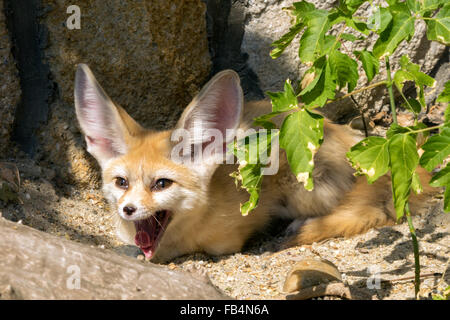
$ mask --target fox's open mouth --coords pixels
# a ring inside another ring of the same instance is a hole
[[[135,243],[143,252],[146,258],[150,259],[153,255],[163,234],[164,233],[169,222],[170,215],[170,211],[164,210],[162,211],[158,211],[150,217],[145,219],[136,221],[134,222],[136,231],[135,239]]]

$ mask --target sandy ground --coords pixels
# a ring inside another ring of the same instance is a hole
[[[372,230],[364,234],[348,239],[333,239],[322,242],[281,250],[276,249],[284,240],[282,224],[273,231],[253,240],[242,253],[218,257],[212,257],[202,254],[197,254],[179,258],[168,264],[166,268],[187,270],[201,276],[208,276],[212,283],[232,297],[239,299],[282,299],[287,295],[281,291],[288,272],[297,261],[306,258],[320,258],[329,260],[337,266],[342,275],[343,281],[352,288],[358,288],[367,292],[375,299],[414,299],[414,293],[414,260],[408,225],[404,224]],[[108,205],[99,190],[81,190],[59,182],[53,170],[40,167],[30,159],[12,160],[18,167],[21,177],[20,203],[6,205],[0,201],[0,213],[5,218],[65,238],[103,248],[110,248],[119,253],[142,259],[138,248],[124,245],[116,238]],[[413,219],[420,242],[420,255],[423,278],[421,296],[430,299],[431,295],[442,290],[450,284],[450,272],[448,262],[450,255],[450,215],[442,212],[442,195],[438,195],[427,210],[421,216],[417,216]],[[379,288],[368,289],[367,282],[374,283],[372,275],[378,276],[381,280]]]

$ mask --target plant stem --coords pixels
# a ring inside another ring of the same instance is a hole
[[[399,91],[402,97],[406,103],[409,107],[412,112],[413,109],[406,97],[403,93],[401,89],[396,85],[397,90]]]
[[[422,129],[416,130],[412,130],[406,133],[407,134],[411,134],[418,133],[422,132],[429,131],[433,130],[438,129],[444,126],[444,124],[442,124],[440,125],[434,126]]]
[[[344,23],[340,30],[331,50],[330,51],[331,53],[332,49],[333,51],[336,45],[339,41],[346,27],[346,24]]]
[[[391,76],[391,72],[389,60],[389,56],[385,56],[385,60],[387,73],[387,87],[390,99],[391,111],[394,125],[395,124],[397,124],[397,117],[396,112],[395,101],[393,93],[392,86],[393,82]]]
[[[425,17],[419,16],[415,16],[416,19],[429,20],[437,20],[435,18]]]
[[[414,253],[415,267],[415,296],[416,300],[418,298],[418,294],[420,290],[420,263],[419,248],[417,239],[414,227],[412,221],[408,203],[406,205],[406,216],[408,223],[411,236],[413,244]]]
[[[418,122],[417,115],[413,110],[413,109],[411,105],[405,96],[400,88],[396,85],[395,85],[397,89],[400,93],[402,97],[406,103],[409,107],[410,111],[413,113],[414,117],[414,125],[417,125]]]
[[[365,133],[365,136],[367,139],[368,135],[368,131],[366,122],[364,114],[362,109],[353,96],[350,96],[350,97],[355,105],[358,109],[360,113],[361,118],[362,120]]]
[[[353,91],[344,95],[333,100],[328,101],[325,105],[330,103],[339,101],[366,90],[368,90],[378,86],[387,84],[387,81],[384,80],[359,89]]]

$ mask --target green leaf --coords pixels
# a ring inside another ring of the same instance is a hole
[[[429,171],[433,170],[437,165],[442,164],[444,160],[450,153],[450,127],[443,127],[442,131],[437,135],[430,137],[427,141],[422,147],[424,151],[420,159],[420,165]]]
[[[445,189],[444,196],[444,211],[446,212],[450,212],[450,187],[447,185]]]
[[[289,79],[284,83],[284,91],[278,92],[266,92],[269,97],[270,97],[272,105],[272,112],[282,112],[290,110],[298,107],[298,100],[293,88]]]
[[[420,113],[422,108],[422,106],[418,100],[411,98],[407,100],[407,103],[403,104],[403,107],[411,111],[416,114]]]
[[[332,26],[345,20],[347,26],[352,28],[355,30],[367,35],[369,34],[369,30],[364,22],[355,17],[353,17],[353,13],[359,8],[362,3],[367,1],[361,1],[338,1],[339,4],[337,8],[330,10],[329,18],[330,26]]]
[[[434,175],[430,181],[430,185],[434,187],[443,187],[450,186],[450,166],[448,163],[445,168],[442,169]]]
[[[410,129],[407,127],[403,127],[397,124],[393,123],[386,133],[387,138],[389,139],[393,137],[394,135],[402,133],[406,133],[410,132]]]
[[[334,36],[330,35],[326,35],[324,39],[323,52],[323,53],[328,54],[331,49],[337,49],[341,47],[341,42],[337,41],[336,42],[337,38]]]
[[[447,103],[450,102],[450,81],[446,81],[444,89],[438,97],[436,101],[437,102]]]
[[[430,40],[434,40],[442,43],[446,45],[450,45],[450,3],[447,3],[444,7],[440,9],[440,10],[436,16],[426,21],[427,27],[427,38]]]
[[[358,173],[366,175],[367,179],[370,184],[377,180],[381,176],[387,173],[389,169],[389,162],[388,141],[381,137],[372,136],[365,139],[353,146],[347,154],[347,157]]]
[[[420,2],[420,6],[421,5],[419,14],[425,16],[425,17],[429,17],[434,11],[443,5],[444,5],[447,0],[421,0]]]
[[[293,40],[297,34],[301,32],[306,25],[306,23],[310,18],[308,14],[317,10],[314,5],[305,1],[304,1],[294,3],[292,7],[287,8],[290,12],[290,14],[296,18],[295,23],[291,26],[289,31],[285,34],[278,40],[272,43],[271,46],[276,48],[271,50],[270,54],[273,59],[278,58],[286,48]]]
[[[340,1],[340,6],[343,7],[345,6],[345,8],[350,14],[351,15],[365,2],[368,0],[343,0],[345,1]]]
[[[369,83],[379,71],[379,60],[374,57],[371,51],[363,50],[361,51],[354,51],[354,55],[362,62],[362,65],[368,79]]]
[[[420,66],[417,64],[412,63],[407,55],[403,55],[400,59],[400,63],[401,69],[407,72],[412,76],[414,81],[418,84],[427,86],[432,87],[435,85],[435,80],[431,77],[424,73],[420,71]]]
[[[326,103],[328,99],[334,99],[336,86],[329,64],[325,57],[322,57],[316,61],[313,66],[314,72],[316,75],[314,79],[300,94],[302,102],[304,102],[306,106],[311,106],[309,107],[317,106],[321,107]]]
[[[445,168],[444,168],[434,175],[430,181],[430,185],[434,187],[445,187],[444,198],[444,209],[446,212],[450,212],[450,166],[448,163]]]
[[[348,92],[351,92],[356,87],[359,76],[358,71],[358,66],[355,60],[337,50],[335,50],[330,53],[328,61],[331,68],[331,71],[335,78],[340,90],[342,88],[348,83]]]
[[[414,131],[425,129],[429,128],[428,127],[427,125],[421,122],[420,122],[413,126],[409,126],[408,128]],[[422,131],[420,134],[422,135],[422,139],[426,139],[430,134],[430,131]],[[418,133],[414,133],[413,136],[416,137],[416,141],[417,139]],[[425,141],[421,143],[424,144]]]
[[[406,204],[408,200],[412,183],[413,175],[419,161],[419,157],[416,148],[416,141],[411,135],[405,134],[395,134],[389,141],[390,166],[391,170],[392,187],[394,203],[394,206],[397,213],[397,219],[399,219],[403,216]]]
[[[414,24],[415,18],[411,16],[410,12],[402,11],[391,11],[392,17],[392,21],[388,25],[385,30],[381,33],[375,44],[373,49],[373,53],[377,59],[385,55],[391,55],[396,49],[399,44],[404,40],[409,40],[414,34]]]
[[[306,109],[301,110],[290,114],[284,120],[280,133],[280,145],[286,152],[287,158],[291,169],[298,181],[304,184],[305,189],[312,190],[314,186],[312,174],[314,166],[314,156],[317,152],[323,140],[323,116],[311,112]]]
[[[336,9],[338,15],[343,18],[351,18],[354,13],[365,1],[360,0],[354,1],[347,0],[343,0],[338,2],[338,6],[333,12],[334,14]]]
[[[448,105],[445,111],[444,119],[445,123],[446,123],[450,122],[450,105]]]
[[[293,88],[289,79],[287,79],[284,85],[284,91],[278,92],[265,92],[270,97],[272,106],[272,112],[255,118],[254,123],[255,126],[261,126],[267,129],[273,129],[277,126],[269,120],[274,117],[284,112],[294,109],[298,107],[298,100]]]
[[[419,194],[423,192],[423,190],[422,183],[421,185],[419,174],[418,176],[417,172],[414,172],[412,179],[412,182],[411,187],[413,191],[417,194]]]
[[[369,35],[370,31],[366,23],[357,19],[356,17],[346,17],[345,20],[347,25],[355,30],[360,32],[364,34],[365,35]]]
[[[266,164],[262,163],[261,156],[269,157],[271,152],[272,139],[279,134],[277,130],[275,134],[270,131],[263,135],[258,132],[231,143],[230,149],[238,159],[240,164],[237,172],[234,172],[230,175],[235,178],[236,185],[241,184],[241,188],[245,189],[250,195],[249,200],[243,204],[241,204],[241,213],[245,216],[258,205],[262,181],[263,168]]]
[[[306,20],[307,28],[303,34],[300,41],[299,54],[300,59],[303,63],[315,61],[317,57],[319,57],[324,53],[322,53],[324,45],[325,34],[328,30],[330,26],[328,18],[329,13],[325,10],[316,10],[311,12],[306,13]]]
[[[395,84],[400,92],[403,88],[404,81],[414,81],[415,83],[416,89],[420,104],[425,107],[424,86],[434,87],[436,82],[433,78],[420,71],[419,65],[412,63],[407,55],[403,55],[400,60],[401,69],[396,72],[393,78]]]
[[[254,120],[253,125],[257,127],[260,126],[266,129],[275,129],[276,127],[276,125],[271,121],[269,120],[276,116],[284,112],[279,111],[281,112],[272,112],[268,114],[265,114],[261,116],[254,118]]]
[[[389,25],[392,20],[392,16],[391,12],[387,9],[382,7],[377,7],[376,11],[369,17],[367,25],[369,28],[379,33],[383,32]]]
[[[288,33],[284,34],[280,39],[276,41],[271,44],[271,47],[275,47],[275,48],[271,50],[270,54],[273,59],[275,59],[279,57],[286,48],[288,46],[289,46],[292,41],[299,32],[303,29],[305,25],[304,24],[300,22],[291,27]]]
[[[344,40],[353,42],[357,40],[358,38],[352,34],[344,33],[342,33],[341,36],[342,39]]]
[[[231,175],[233,177],[242,184],[242,188],[246,190],[250,195],[249,200],[243,204],[240,205],[240,210],[242,215],[245,216],[251,211],[257,207],[259,200],[260,188],[261,190],[262,177],[260,173],[260,166],[247,164],[239,169],[239,173],[235,172]]]
[[[416,13],[417,12],[421,9],[421,6],[420,1],[414,0],[406,0],[407,5],[410,10]]]
[[[301,1],[299,2],[295,2],[291,8],[291,13],[295,18],[296,16],[296,24],[300,22],[305,21],[306,17],[307,14],[316,10],[315,5],[306,1]]]

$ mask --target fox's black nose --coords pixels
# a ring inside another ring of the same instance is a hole
[[[129,216],[131,216],[136,210],[136,208],[131,206],[125,206],[123,209],[124,213]]]

